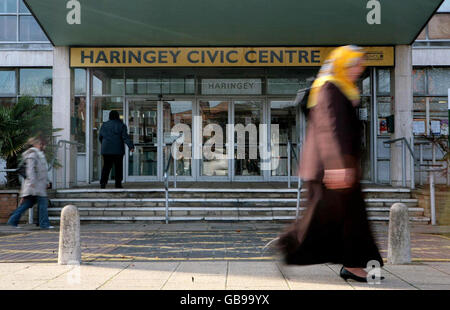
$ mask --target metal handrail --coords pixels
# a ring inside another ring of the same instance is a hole
[[[392,144],[401,141],[402,143],[402,186],[406,188],[406,156],[405,145],[406,145],[409,151],[412,158],[412,163],[410,166],[411,174],[410,179],[410,185],[411,189],[414,189],[415,187],[414,173],[415,161],[414,151],[412,149],[409,143],[405,137],[401,137],[401,138],[394,139],[382,142],[385,144]],[[412,142],[413,144],[413,137],[411,137]]]
[[[62,140],[58,140],[57,144],[56,145],[57,148],[64,148],[64,168],[63,172],[64,182],[64,188],[67,188],[67,170],[65,165],[67,164],[67,151],[66,153],[67,147],[66,149],[67,144],[75,146],[83,146],[84,144],[76,141]],[[78,182],[77,177],[77,161],[75,161],[75,184],[79,183]],[[55,181],[55,174],[53,172],[53,181]],[[56,159],[56,155],[53,160],[53,164]],[[53,183],[56,184],[55,182]]]
[[[435,173],[439,171],[448,170],[448,166],[442,165],[436,164],[436,158],[435,143],[432,141],[425,141],[416,143],[420,146],[420,160],[419,167],[430,167],[432,168],[425,169],[419,168],[418,171],[421,172],[429,172],[429,182],[430,200],[431,222],[432,225],[436,225],[436,218],[435,195]],[[431,144],[432,148],[432,164],[423,164],[423,150],[422,146],[427,144]],[[422,178],[420,172],[420,183],[422,186]]]
[[[164,179],[165,193],[165,219],[167,225],[169,222],[169,171],[172,160],[173,158],[174,168],[174,185],[176,188],[176,156],[177,155],[173,156],[172,151],[172,147],[171,147],[175,141],[179,139],[184,134],[182,133],[176,137],[172,143],[165,144],[167,145],[165,146],[170,146],[169,149],[169,154],[168,161],[164,170],[164,174],[163,175]]]

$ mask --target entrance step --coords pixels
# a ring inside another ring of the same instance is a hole
[[[173,188],[169,190],[169,221],[291,221],[296,218],[297,210],[297,189],[280,188]],[[104,222],[166,221],[166,207],[165,192],[163,188],[109,189],[86,188],[76,189],[57,190],[51,198],[52,206],[48,208],[50,220],[59,221],[61,210],[65,205],[72,204],[77,206],[80,213],[81,221]],[[429,223],[429,218],[423,216],[425,211],[417,206],[417,199],[411,198],[411,190],[402,188],[363,188],[367,207],[368,219],[372,221],[389,221],[389,209],[393,203],[400,202],[407,204],[411,221],[421,223]],[[298,211],[300,217],[305,210],[304,206],[306,191],[302,188],[300,198],[300,207]]]

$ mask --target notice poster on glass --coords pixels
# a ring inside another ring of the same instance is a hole
[[[103,110],[102,117],[102,122],[105,122],[109,120],[109,116],[110,110]]]
[[[387,134],[388,134],[388,131],[387,122],[386,118],[379,118],[379,133],[380,135]]]
[[[422,135],[426,133],[425,122],[425,120],[414,120],[413,123],[413,134],[418,135]]]
[[[440,135],[441,133],[441,122],[438,120],[433,120],[429,123],[431,123],[431,133],[436,135]]]

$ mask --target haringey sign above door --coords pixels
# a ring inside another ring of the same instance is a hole
[[[262,83],[261,79],[202,79],[201,84],[201,93],[204,95],[258,95],[262,94]]]
[[[119,47],[115,48],[74,47],[70,49],[70,67],[201,67],[264,66],[321,66],[329,53],[335,48],[333,47],[223,47],[205,48],[166,48],[162,47],[154,48],[150,47],[136,48]],[[366,66],[394,66],[394,47],[363,47],[367,54]]]

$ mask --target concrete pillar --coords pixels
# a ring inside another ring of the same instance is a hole
[[[395,47],[395,67],[392,81],[393,99],[393,104],[392,108],[394,115],[395,131],[390,137],[394,139],[405,137],[409,144],[412,136],[413,112],[413,97],[412,74],[412,49],[410,45],[399,45]],[[394,186],[402,186],[402,148],[401,141],[391,145],[391,184]],[[410,164],[410,157],[408,149],[405,147],[406,159],[405,165],[406,171],[406,186],[410,186],[411,173]]]
[[[411,262],[411,252],[410,237],[409,220],[408,209],[406,205],[402,203],[396,203],[392,205],[390,212],[389,227],[388,246],[388,264],[406,264]]]
[[[78,210],[76,206],[72,205],[67,205],[62,209],[61,213],[60,228],[59,245],[58,260],[58,264],[63,265],[79,265],[81,262],[81,254],[80,231],[80,219]]]
[[[62,47],[54,47],[53,64],[53,101],[52,99],[53,128],[58,128],[62,129],[53,135],[58,137],[54,141],[65,140],[70,141],[71,107],[71,71],[69,65],[69,48],[64,46]],[[66,159],[64,163],[64,154],[63,149],[59,149],[58,154],[58,161],[63,167],[56,170],[56,184],[54,184],[54,188],[61,188],[65,185],[64,176],[66,179],[66,184],[69,185],[72,177],[74,177],[73,168],[71,169],[76,158],[76,147],[69,147],[67,153]]]

